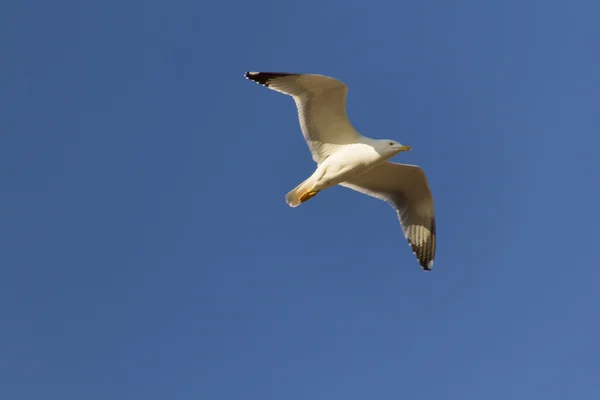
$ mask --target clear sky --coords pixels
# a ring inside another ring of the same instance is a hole
[[[599,239],[600,55],[597,1],[306,1],[29,1],[7,0],[0,4],[0,179],[0,399],[200,399],[204,400],[331,399],[600,399]],[[336,186],[295,209],[287,207],[283,196],[311,173],[315,167],[301,135],[292,99],[245,80],[246,70],[320,73],[338,78],[349,84],[348,113],[357,130],[370,137],[395,139],[414,148],[393,160],[423,166],[435,198],[438,244],[433,272],[422,271],[405,241],[393,210],[382,202]]]

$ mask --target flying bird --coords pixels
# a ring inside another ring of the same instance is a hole
[[[424,172],[419,166],[393,163],[386,160],[404,151],[411,151],[410,147],[389,139],[378,140],[362,136],[353,126],[346,115],[346,99],[348,88],[344,82],[323,75],[274,72],[246,72],[244,77],[278,92],[291,96],[296,104],[301,129],[317,167],[313,174],[286,195],[286,201],[289,206],[296,207],[317,195],[321,191],[337,184],[385,201],[395,209],[404,233],[423,270],[430,271],[433,265],[436,247],[436,234],[433,198]]]

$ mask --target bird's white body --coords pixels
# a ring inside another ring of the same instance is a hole
[[[314,173],[305,181],[306,187],[311,187],[313,191],[320,191],[346,181],[351,178],[360,176],[367,172],[379,164],[387,160],[402,150],[391,150],[386,148],[383,144],[387,145],[390,142],[386,140],[381,141],[363,137],[361,142],[342,146],[318,165]]]

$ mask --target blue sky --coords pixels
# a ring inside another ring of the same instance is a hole
[[[8,399],[316,399],[591,399],[599,397],[600,359],[598,209],[599,92],[598,1],[396,1],[392,2],[148,1],[8,1],[0,5],[1,86],[0,151],[0,397]],[[349,85],[348,114],[359,131],[370,137],[395,139],[414,148],[393,160],[423,166],[435,197],[438,243],[434,272],[423,273],[406,243],[392,209],[384,203],[336,186],[294,210],[286,205],[283,196],[311,173],[314,166],[300,132],[293,100],[243,79],[245,70],[312,72],[338,77]]]

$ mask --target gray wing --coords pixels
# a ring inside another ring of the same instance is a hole
[[[425,270],[431,270],[435,258],[436,242],[436,233],[433,198],[424,171],[417,166],[385,162],[372,169],[365,174],[346,182],[341,183],[340,185],[377,198],[385,201],[395,208],[401,223],[405,236],[409,243],[421,266]]]
[[[346,98],[348,87],[342,82],[333,78],[321,75],[272,72],[246,72],[245,77],[271,89],[293,97],[297,107],[301,129],[315,162],[319,163],[332,153],[341,145],[356,143],[362,137],[354,128],[348,119],[346,112]]]

